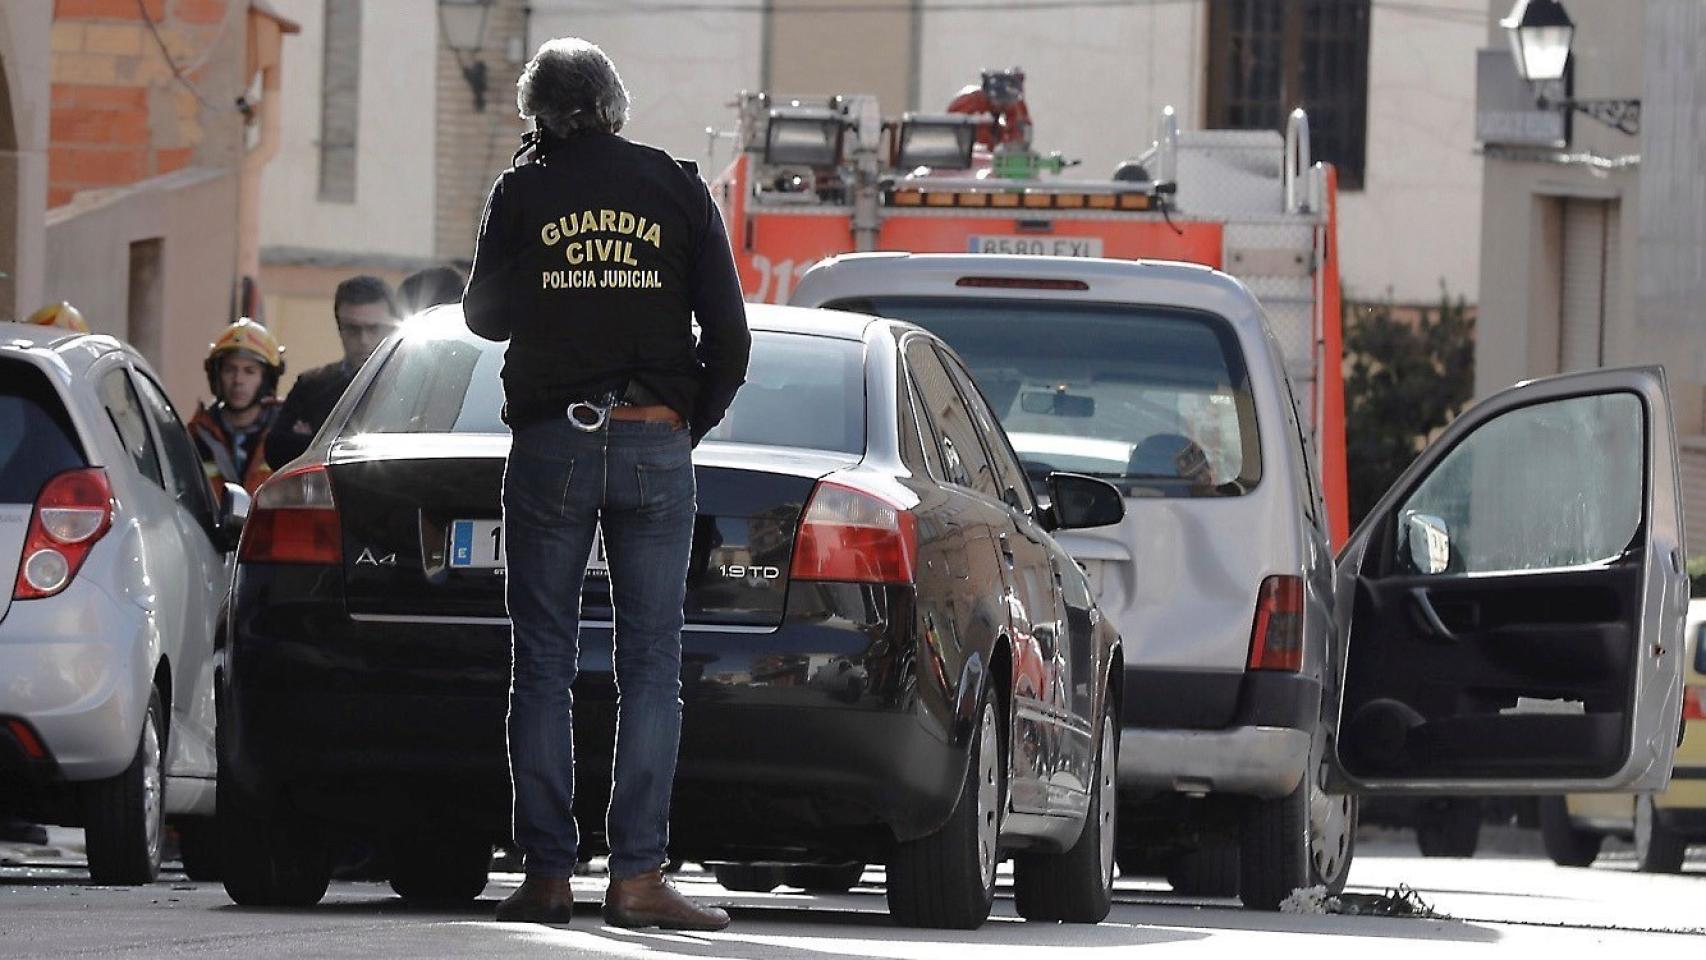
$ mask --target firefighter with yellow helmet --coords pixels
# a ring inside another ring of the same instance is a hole
[[[245,317],[230,325],[211,345],[204,365],[214,403],[200,406],[188,425],[214,492],[218,495],[226,482],[238,483],[252,494],[272,472],[265,459],[265,440],[278,411],[277,386],[285,370],[284,349],[262,324]]]

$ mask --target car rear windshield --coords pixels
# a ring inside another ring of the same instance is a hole
[[[1133,496],[1186,497],[1236,496],[1252,490],[1262,474],[1257,426],[1246,368],[1233,330],[1222,318],[1197,312],[1149,306],[1006,299],[874,297],[836,303],[829,306],[913,322],[939,335],[963,358],[999,417],[1029,476],[1040,478],[1055,470],[1107,478]]]
[[[864,411],[863,344],[853,341],[793,333],[755,332],[747,379],[722,423],[705,439],[729,443],[807,448],[856,453],[864,451]],[[506,344],[486,341],[469,334],[459,320],[426,317],[414,320],[367,389],[344,432],[348,435],[367,433],[508,433],[501,417],[503,394],[500,376]]]
[[[32,364],[16,360],[0,360],[0,504],[33,504],[44,483],[58,473],[86,466],[86,460],[69,417],[57,393],[42,372]]]

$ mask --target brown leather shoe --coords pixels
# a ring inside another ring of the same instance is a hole
[[[730,923],[730,916],[721,908],[701,906],[676,891],[659,869],[632,877],[610,881],[602,909],[603,918],[609,925],[626,928],[655,927],[671,930],[714,931],[725,929]]]
[[[499,904],[496,910],[496,919],[501,922],[560,924],[570,923],[573,911],[573,895],[570,878],[527,876],[519,888]]]

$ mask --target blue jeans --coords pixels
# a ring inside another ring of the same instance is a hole
[[[622,879],[660,868],[667,860],[669,806],[681,734],[680,665],[685,586],[696,508],[689,432],[662,422],[614,421],[597,433],[580,432],[565,419],[529,425],[515,432],[505,472],[502,496],[507,546],[506,602],[512,625],[512,671],[507,728],[513,795],[513,829],[528,875],[568,877],[576,865],[579,836],[573,814],[572,684],[577,674],[581,591],[596,527],[602,526],[615,617],[614,662],[618,704],[612,792],[607,818],[611,876]]]

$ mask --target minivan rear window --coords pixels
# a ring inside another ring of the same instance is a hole
[[[825,306],[912,322],[940,336],[962,357],[999,418],[1033,482],[1057,470],[1108,478],[1132,497],[1236,497],[1254,488],[1261,475],[1259,436],[1248,374],[1234,331],[1222,318],[1199,312],[1152,306],[1014,299],[946,297],[870,297],[832,303]]]
[[[0,360],[0,504],[32,504],[46,481],[61,472],[86,466],[87,462],[74,428],[58,394],[42,372],[32,364],[16,360]]]

